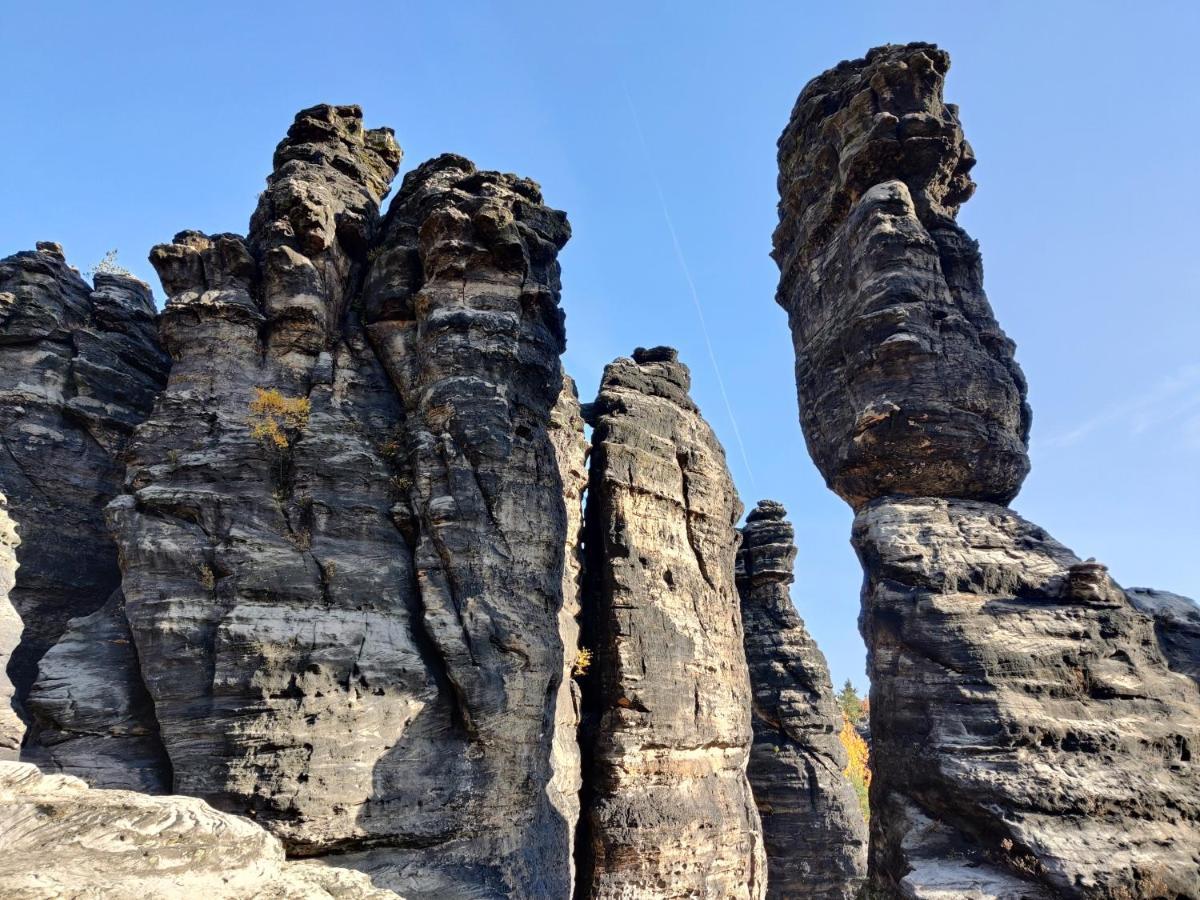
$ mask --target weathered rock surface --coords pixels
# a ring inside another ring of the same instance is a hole
[[[7,674],[7,666],[13,652],[19,643],[22,626],[21,620],[9,599],[9,595],[15,584],[17,567],[16,549],[20,542],[14,524],[7,512],[7,500],[0,493],[0,761],[9,761],[17,759],[26,727],[14,707],[14,688]]]
[[[1013,498],[1029,468],[1026,446],[1030,422],[1023,377],[1013,358],[1013,345],[996,323],[982,287],[982,267],[977,245],[954,221],[958,210],[975,189],[969,174],[975,159],[960,127],[956,107],[941,100],[949,56],[929,43],[876,48],[865,59],[842,63],[812,81],[802,92],[779,144],[780,223],[775,233],[773,254],[782,272],[776,300],[787,310],[794,341],[801,420],[812,457],[831,488],[856,508],[871,499],[890,494],[949,496],[1005,503]]]
[[[1128,588],[1125,593],[1136,608],[1153,618],[1160,646],[1172,670],[1189,676],[1200,685],[1200,606],[1192,599],[1168,592],[1147,588]]]
[[[155,797],[123,790],[92,790],[80,778],[43,774],[30,764],[0,763],[0,834],[6,851],[0,855],[0,894],[12,900],[50,900],[54,898],[205,897],[217,900],[387,900],[398,895],[373,887],[365,875],[305,862],[285,862],[281,843],[248,819],[220,813],[199,799],[175,796]]]
[[[22,758],[45,769],[72,774],[93,786],[159,793],[169,792],[172,786],[171,767],[159,736],[154,707],[140,674],[139,661],[125,613],[123,594],[117,589],[101,609],[85,617],[70,620],[65,632],[40,661],[38,677],[31,689],[27,705],[37,713],[36,740],[27,746]]]
[[[796,551],[793,529],[781,504],[764,499],[748,514],[737,556],[737,577],[752,695],[753,744],[748,765],[748,776],[761,819],[768,870],[767,893],[768,898],[816,898],[820,900],[854,900],[866,876],[867,827],[853,789],[843,772],[848,761],[838,735],[842,723],[825,658],[809,634],[790,597]]]
[[[588,414],[594,430],[586,517],[587,583],[585,644],[596,652],[585,695],[585,713],[593,718],[588,729],[585,809],[580,846],[580,896],[593,898],[652,897],[756,898],[764,896],[765,868],[758,817],[745,773],[750,741],[750,699],[738,599],[733,574],[737,535],[734,525],[741,510],[720,445],[688,395],[689,375],[673,350],[656,347],[616,361],[606,368],[598,397]]]
[[[569,234],[564,215],[546,208],[534,183],[477,169],[461,157],[440,157],[410,173],[384,221],[377,209],[401,156],[388,130],[365,130],[357,107],[323,107],[302,111],[281,145],[247,238],[184,232],[151,253],[169,296],[161,331],[173,361],[169,385],[132,445],[127,494],[109,505],[110,520],[121,544],[128,618],[180,792],[204,797],[222,809],[251,814],[297,854],[329,854],[412,897],[567,896],[579,766],[564,738],[576,720],[565,672],[573,655],[578,515],[563,500],[573,490],[577,508],[582,454],[573,397],[561,399],[563,333],[556,254]]]
[[[861,625],[869,650],[874,779],[872,787],[872,874],[879,884],[913,897],[945,896],[979,882],[1003,885],[979,896],[1125,898],[1200,897],[1200,771],[1194,757],[1200,742],[1200,692],[1191,680],[1168,669],[1149,618],[1137,610],[1099,564],[1081,561],[1041,530],[1003,507],[975,502],[926,498],[876,501],[858,513],[852,537],[866,572]]]
[[[98,272],[91,287],[66,262],[59,245],[42,242],[36,251],[19,253],[0,262],[0,442],[0,485],[22,539],[17,551],[18,570],[10,598],[24,624],[20,643],[7,663],[19,706],[30,725],[25,754],[46,763],[46,744],[53,743],[63,754],[52,763],[74,772],[74,762],[99,749],[129,715],[128,709],[42,707],[41,698],[66,691],[87,692],[90,674],[57,670],[55,687],[47,693],[34,685],[39,662],[77,618],[94,615],[119,588],[117,549],[104,523],[104,505],[121,490],[124,448],[134,427],[147,415],[165,379],[168,362],[156,335],[157,313],[148,287],[130,276]],[[170,773],[152,768],[162,755],[153,745],[153,712],[143,706],[134,712],[146,722],[146,755],[122,764],[127,742],[101,751],[111,757],[112,765],[85,765],[77,773],[102,786],[156,788]],[[106,680],[136,688],[138,676],[132,653],[108,652]],[[77,753],[70,746],[78,739],[83,745]]]

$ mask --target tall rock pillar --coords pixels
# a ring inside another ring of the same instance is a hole
[[[842,724],[825,658],[810,635],[789,596],[795,557],[794,531],[781,504],[764,499],[747,516],[737,557],[737,578],[752,694],[753,743],[747,772],[761,818],[768,869],[767,897],[779,899],[802,897],[818,900],[855,900],[866,874],[867,827],[854,790],[844,773],[848,758],[838,736]]]
[[[1200,739],[1200,694],[1189,676],[1187,616],[1174,611],[1153,617],[1139,610],[1099,564],[1084,561],[1008,508],[1029,468],[1026,447],[1030,419],[1023,378],[983,292],[979,250],[954,219],[975,188],[969,174],[974,161],[954,106],[942,101],[949,56],[929,43],[881,47],[816,77],[802,92],[779,144],[780,220],[773,253],[782,270],[777,300],[787,310],[796,352],[800,417],[810,452],[830,487],[857,510],[852,539],[865,571],[860,627],[867,644],[871,692],[872,763],[870,877],[877,892],[902,897],[1200,897],[1200,774],[1192,758]]]
[[[598,398],[589,413],[594,432],[586,521],[587,579],[585,642],[596,654],[585,693],[585,712],[592,717],[585,746],[585,820],[581,842],[580,896],[587,898],[762,898],[766,877],[759,822],[745,771],[750,742],[750,694],[733,566],[738,537],[734,525],[741,511],[720,445],[689,396],[689,373],[670,348],[655,348],[620,359],[606,367]]]

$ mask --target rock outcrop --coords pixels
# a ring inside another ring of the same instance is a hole
[[[689,396],[689,374],[672,349],[656,347],[615,361],[605,369],[598,398],[587,413],[594,430],[586,517],[587,585],[584,644],[595,651],[585,695],[586,733],[585,824],[581,824],[579,896],[590,898],[653,897],[762,898],[766,877],[758,816],[745,773],[750,740],[750,697],[738,600],[733,577],[737,535],[734,525],[741,511],[720,445]]]
[[[931,44],[879,47],[862,60],[843,63],[808,83],[779,142],[780,223],[774,237],[774,256],[782,272],[776,300],[787,310],[794,343],[801,420],[811,455],[831,488],[855,507],[885,494],[932,495],[1009,502],[1029,469],[1026,446],[1030,422],[1023,377],[1013,358],[1014,346],[996,323],[982,286],[982,267],[977,245],[954,221],[959,207],[975,190],[969,174],[975,159],[962,133],[955,106],[942,103],[942,88],[950,57]]]
[[[867,827],[853,789],[843,772],[848,761],[838,735],[842,723],[825,658],[809,634],[789,595],[795,557],[794,531],[781,504],[764,499],[748,514],[737,556],[737,577],[752,695],[753,744],[748,765],[748,776],[761,819],[768,870],[767,897],[824,900],[854,900],[866,876]]]
[[[1155,640],[1154,623],[1136,609],[1098,563],[1081,561],[1043,531],[1007,509],[984,503],[926,498],[876,501],[857,515],[853,538],[867,574],[862,622],[872,681],[872,856],[878,871],[912,893],[939,865],[910,831],[937,822],[943,856],[971,859],[980,873],[993,869],[1028,882],[1026,890],[1066,897],[1200,897],[1200,772],[1193,758],[1200,738],[1200,694],[1193,682],[1169,670]],[[916,873],[904,876],[905,859]]]
[[[1147,588],[1128,588],[1126,594],[1133,605],[1145,614],[1153,618],[1160,646],[1172,670],[1188,675],[1200,685],[1200,606],[1192,599],[1168,592]]]
[[[25,726],[14,705],[15,695],[14,687],[7,674],[7,666],[13,652],[19,643],[22,626],[20,618],[8,597],[15,584],[17,567],[16,549],[20,541],[7,510],[7,500],[0,494],[0,761],[12,761],[19,757],[20,746],[25,732]]]
[[[5,853],[0,856],[0,894],[13,900],[55,900],[59,898],[204,897],[216,900],[394,900],[396,893],[374,888],[365,875],[305,862],[285,862],[282,844],[250,820],[218,812],[199,799],[178,796],[154,797],[123,790],[93,790],[77,777],[43,774],[30,764],[0,763],[0,833],[4,838]]]
[[[564,338],[556,253],[570,234],[563,214],[545,207],[533,182],[479,170],[462,157],[441,157],[410,172],[384,220],[377,210],[401,157],[389,130],[364,130],[359,108],[322,106],[301,112],[281,145],[247,237],[184,232],[150,254],[169,295],[161,330],[173,363],[168,386],[131,446],[127,493],[109,505],[109,519],[121,545],[127,614],[179,792],[204,797],[223,810],[252,815],[297,855],[329,854],[411,897],[567,896],[578,765],[561,737],[574,723],[565,659],[574,653],[575,576],[569,571],[578,529],[565,505],[564,472],[578,482],[582,450],[567,400],[560,400]]]
[[[1185,661],[1191,651],[1183,607],[1147,599],[1141,613],[1098,563],[1083,561],[1007,508],[1028,469],[1025,447],[1030,418],[1011,343],[1000,330],[983,295],[979,251],[953,220],[972,190],[970,154],[954,107],[941,101],[948,56],[930,44],[882,47],[819,76],[804,89],[780,144],[779,302],[788,310],[796,349],[801,417],[810,451],[830,486],[857,510],[853,539],[865,572],[860,627],[867,643],[871,693],[872,757],[870,879],[883,896],[964,897],[1176,898],[1200,896],[1200,773],[1191,759],[1200,738],[1200,698]]]
[[[88,777],[101,786],[161,789],[169,777],[154,735],[153,711],[144,705],[117,709],[87,705],[97,687],[87,672],[58,669],[51,677],[55,685],[34,684],[42,657],[71,629],[109,603],[120,618],[120,577],[116,546],[105,525],[104,505],[121,491],[125,448],[132,430],[148,414],[169,364],[156,335],[157,314],[149,288],[129,275],[98,272],[91,287],[67,263],[58,244],[41,243],[36,251],[21,252],[0,262],[0,474],[0,485],[21,538],[15,584],[8,594],[24,625],[20,641],[7,664],[19,707],[30,726],[24,755],[41,763]],[[93,643],[91,651],[104,650],[108,660],[102,680],[136,689],[139,678],[132,648]],[[121,740],[101,751],[113,764],[75,766],[128,727],[130,718],[138,719],[143,751],[122,763],[130,742]],[[53,698],[74,697],[67,705],[53,703]]]

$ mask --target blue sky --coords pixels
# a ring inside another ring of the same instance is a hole
[[[320,102],[360,103],[370,126],[391,125],[406,153],[405,169],[446,150],[539,180],[549,203],[568,211],[575,233],[562,258],[569,341],[566,362],[586,398],[594,394],[603,364],[639,345],[673,344],[693,369],[694,394],[723,441],[743,500],[782,499],[796,524],[799,553],[794,599],[830,660],[833,678],[865,685],[863,648],[856,629],[860,572],[848,543],[851,514],[824,486],[808,459],[797,423],[791,348],[784,315],[773,301],[777,272],[768,255],[775,218],[775,141],[804,82],[829,66],[885,41],[935,40],[955,58],[947,88],[978,156],[978,191],[959,219],[982,244],[988,293],[1031,384],[1033,472],[1013,506],[1081,554],[1108,563],[1118,581],[1199,596],[1200,380],[1196,175],[1200,134],[1199,4],[1181,2],[597,4],[539,3],[64,3],[3,5],[0,91],[5,115],[0,152],[0,254],[57,239],[82,270],[116,247],[121,262],[161,290],[145,258],[150,247],[185,228],[243,232],[276,145],[297,109]],[[693,281],[746,452],[743,459],[689,291]]]

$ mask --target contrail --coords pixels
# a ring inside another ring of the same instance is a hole
[[[644,157],[647,170],[656,190],[664,220],[670,235],[677,260],[685,278],[698,319],[711,363],[745,468],[749,476],[752,488],[757,496],[758,490],[756,481],[717,359],[695,283],[681,246],[680,241],[667,205],[664,192],[652,162],[648,145],[634,104],[627,86],[622,80],[622,86]]]

